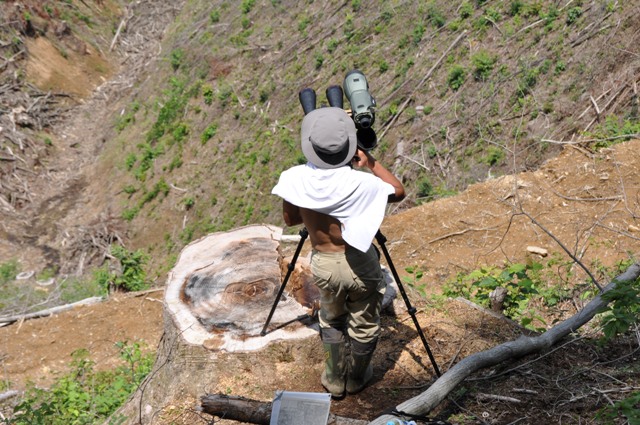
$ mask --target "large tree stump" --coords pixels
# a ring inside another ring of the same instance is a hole
[[[277,328],[298,318],[308,316],[320,294],[311,283],[304,258],[296,260],[298,272],[287,284],[290,293],[295,295],[282,297],[271,320],[271,331],[264,336],[260,334],[281,285],[281,256],[278,250],[282,229],[266,226],[250,226],[223,233],[216,233],[187,246],[182,253],[168,280],[165,298],[167,311],[172,321],[164,324],[179,330],[182,339],[189,344],[222,351],[250,351],[262,348],[272,341],[307,337],[316,334],[316,329],[297,323]]]
[[[287,283],[287,290],[278,304],[265,337],[260,335],[282,282],[282,271],[288,264],[279,251],[282,229],[273,226],[257,225],[209,235],[186,246],[169,276],[165,293],[164,330],[153,371],[130,400],[114,417],[125,416],[130,424],[148,424],[159,411],[176,396],[190,396],[197,400],[202,394],[224,390],[224,385],[239,376],[249,374],[263,384],[273,386],[273,394],[277,389],[296,390],[300,389],[279,388],[278,372],[270,358],[279,352],[295,353],[286,361],[318,368],[318,377],[322,362],[320,343],[308,339],[318,335],[316,322],[309,319],[319,296],[309,277],[307,258],[298,258],[295,270]]]

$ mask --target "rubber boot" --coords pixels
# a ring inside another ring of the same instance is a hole
[[[323,343],[323,348],[325,356],[325,369],[321,376],[321,384],[331,393],[332,397],[338,399],[344,397],[345,393],[346,373],[346,343],[342,332],[332,328],[328,329],[321,329],[321,336]]]
[[[347,376],[346,389],[347,393],[351,394],[360,393],[372,378],[373,374],[373,369],[371,365],[371,360],[377,344],[377,337],[369,343],[363,343],[353,340],[351,342],[351,355],[349,361],[349,370]]]

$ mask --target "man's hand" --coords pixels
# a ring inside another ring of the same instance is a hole
[[[352,161],[352,166],[359,168],[366,167],[372,170],[376,162],[375,158],[368,152],[362,150],[358,148],[354,157]]]
[[[389,196],[388,202],[399,202],[406,197],[404,187],[398,178],[397,178],[383,166],[367,151],[357,149],[356,155],[352,161],[352,165],[359,168],[366,167],[370,169],[373,174],[394,187],[395,193]]]

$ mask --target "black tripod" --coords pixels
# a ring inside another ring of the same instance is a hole
[[[412,318],[415,326],[435,371],[437,377],[441,376],[439,369],[416,317],[416,308],[412,306],[394,266],[390,255],[386,247],[386,237],[378,230],[376,235],[376,239],[384,255],[388,265],[397,284],[398,288],[407,307],[408,312]],[[261,332],[262,336],[266,335],[267,329],[279,302],[289,278],[295,267],[295,264],[305,241],[308,236],[308,232],[306,228],[302,228],[299,233],[301,238],[291,261],[288,265],[287,272],[263,328]]]

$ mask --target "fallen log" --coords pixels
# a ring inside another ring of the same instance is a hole
[[[11,398],[16,397],[20,394],[18,391],[14,390],[10,390],[3,393],[0,393],[0,402],[3,402]]]
[[[272,409],[272,402],[264,402],[248,399],[242,397],[216,394],[207,394],[201,397],[201,405],[202,411],[208,414],[222,418],[231,420],[262,425],[269,425]],[[367,424],[367,420],[362,420],[338,416],[330,413],[327,425],[363,425]]]
[[[91,297],[76,302],[64,305],[58,306],[43,310],[27,314],[4,317],[0,317],[0,326],[5,326],[12,323],[29,319],[45,317],[65,311],[69,310],[75,307],[80,306],[92,305],[104,301],[104,297]]]
[[[608,304],[599,294],[578,313],[553,327],[540,336],[533,337],[521,336],[516,340],[507,342],[487,350],[469,356],[459,362],[445,373],[430,386],[428,390],[396,406],[395,411],[413,415],[426,415],[441,403],[456,386],[473,373],[483,368],[490,367],[510,359],[514,359],[539,352],[552,346],[571,333],[576,331],[590,320]],[[632,282],[640,277],[640,262],[631,266],[624,272],[603,289],[602,293],[613,290],[619,282]],[[371,421],[369,425],[384,425],[398,416],[385,414]]]

